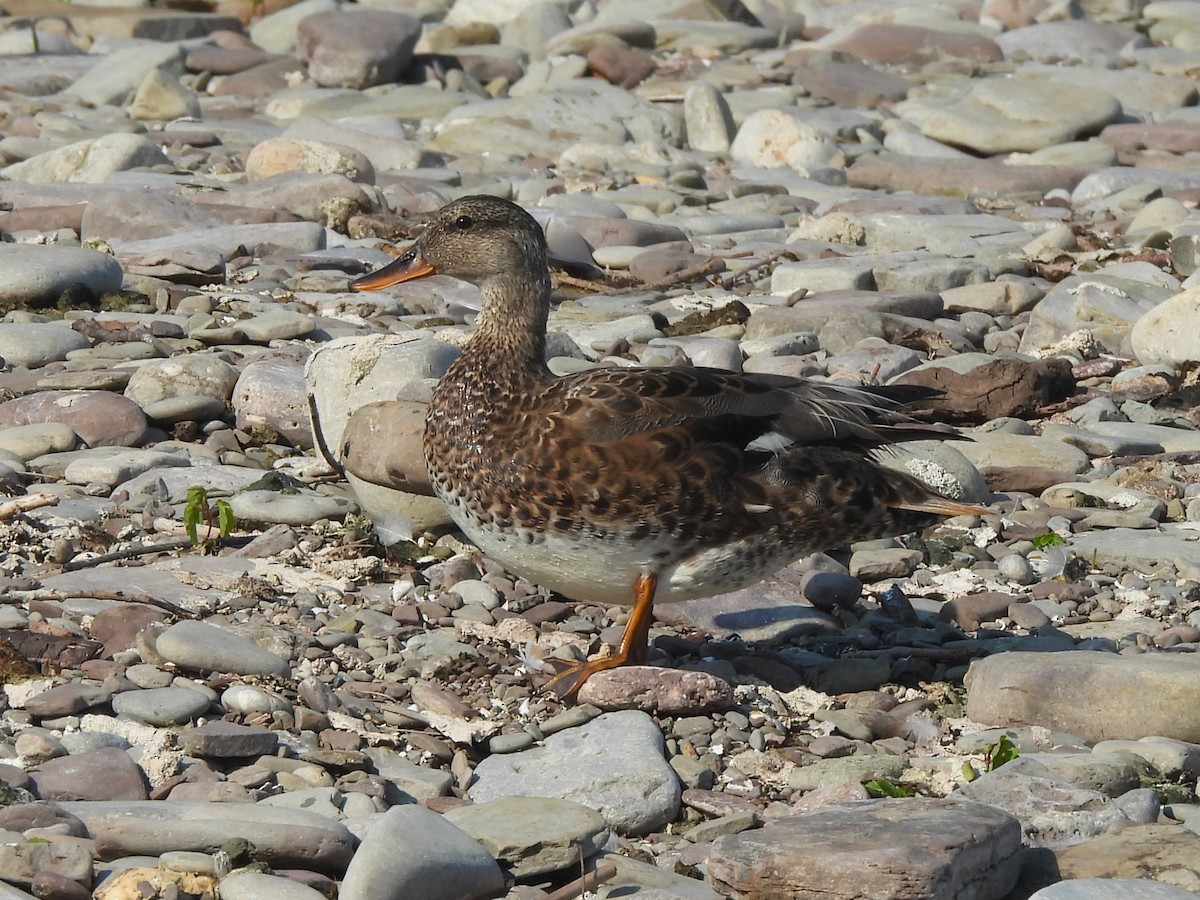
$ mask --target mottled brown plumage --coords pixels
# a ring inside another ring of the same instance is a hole
[[[844,543],[913,531],[950,515],[979,513],[981,509],[945,499],[913,477],[880,466],[871,448],[931,431],[909,421],[883,393],[783,377],[694,368],[601,368],[564,377],[553,376],[543,360],[551,289],[544,236],[534,219],[513,203],[483,196],[462,198],[442,208],[413,247],[387,267],[354,283],[354,289],[369,290],[439,272],[478,284],[483,302],[475,334],[435,389],[426,422],[424,446],[431,482],[459,526],[484,552],[517,573],[575,599],[637,606],[616,660],[641,656],[653,601],[709,596],[750,585],[799,557]],[[617,663],[606,659],[569,670],[555,679],[557,687],[571,695],[591,672]]]

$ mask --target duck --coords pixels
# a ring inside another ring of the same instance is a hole
[[[922,481],[880,462],[890,443],[917,438],[958,436],[950,427],[915,422],[886,387],[851,386],[800,378],[698,367],[602,367],[560,376],[548,369],[545,354],[552,290],[546,238],[537,221],[519,205],[490,195],[457,198],[438,210],[412,245],[388,264],[351,282],[354,291],[377,290],[439,273],[477,285],[482,305],[473,332],[433,392],[424,425],[423,447],[431,485],[461,532],[486,556],[510,571],[571,600],[632,607],[618,646],[609,655],[571,665],[555,675],[546,687],[569,701],[596,672],[645,661],[654,603],[709,597],[751,586],[802,557],[846,544],[922,530],[950,516],[981,516],[987,509],[943,496]]]

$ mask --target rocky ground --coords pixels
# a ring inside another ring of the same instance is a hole
[[[1,774],[0,873],[5,897],[423,898],[719,897],[1178,898],[1200,893],[1200,379],[1200,109],[1200,4],[1178,0],[827,0],[628,0],[245,4],[209,13],[0,0],[0,558]],[[615,642],[628,611],[570,604],[506,573],[456,537],[425,483],[418,439],[425,398],[467,334],[475,290],[440,277],[378,294],[349,294],[348,280],[384,262],[448,198],[479,191],[512,197],[542,219],[558,265],[550,366],[697,364],[872,383],[919,383],[944,392],[922,414],[959,425],[972,441],[904,447],[891,461],[992,512],[913,536],[830,550],[740,594],[658,608],[656,664],[595,677],[570,708],[543,692],[549,657],[578,658]]]

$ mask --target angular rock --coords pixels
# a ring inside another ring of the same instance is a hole
[[[1008,416],[1018,417],[1035,415],[1039,408],[1058,402],[1073,392],[1075,385],[1067,360],[1051,359],[1025,362],[1011,358],[994,359],[980,354],[960,354],[943,363],[929,364],[899,375],[893,382],[928,387],[941,393],[912,405],[917,408],[935,410],[939,420],[959,424],[976,424]]]
[[[506,799],[474,804],[446,811],[444,818],[482,844],[494,858],[504,863],[514,878],[522,878],[566,868],[598,853],[608,838],[609,831],[603,817],[592,809],[570,801],[547,798],[512,797]]]
[[[805,815],[775,820],[758,830],[717,838],[709,855],[708,873],[715,886],[743,898],[820,897],[855,898],[867,896],[956,900],[1002,899],[1015,885],[1020,874],[1021,829],[1017,819],[997,809],[967,801],[916,798],[845,803]]]

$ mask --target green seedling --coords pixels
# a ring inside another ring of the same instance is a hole
[[[217,500],[210,505],[206,489],[200,486],[192,486],[187,492],[183,520],[186,533],[193,546],[199,547],[203,543],[207,548],[226,540],[235,528],[236,522],[232,508],[226,500]],[[207,529],[203,540],[199,534],[199,527],[203,523]],[[214,528],[217,534],[214,538]]]
[[[1065,539],[1059,534],[1053,531],[1049,531],[1032,537],[1032,541],[1034,548],[1040,551],[1045,551],[1051,548],[1065,545]]]
[[[984,772],[991,772],[1019,757],[1019,749],[1007,735],[1002,735],[997,741],[986,746],[984,750],[982,765]],[[963,762],[962,775],[967,782],[973,781],[981,775],[970,762]]]
[[[914,797],[917,793],[912,789],[885,779],[874,779],[866,782],[864,786],[872,798],[905,798]]]

